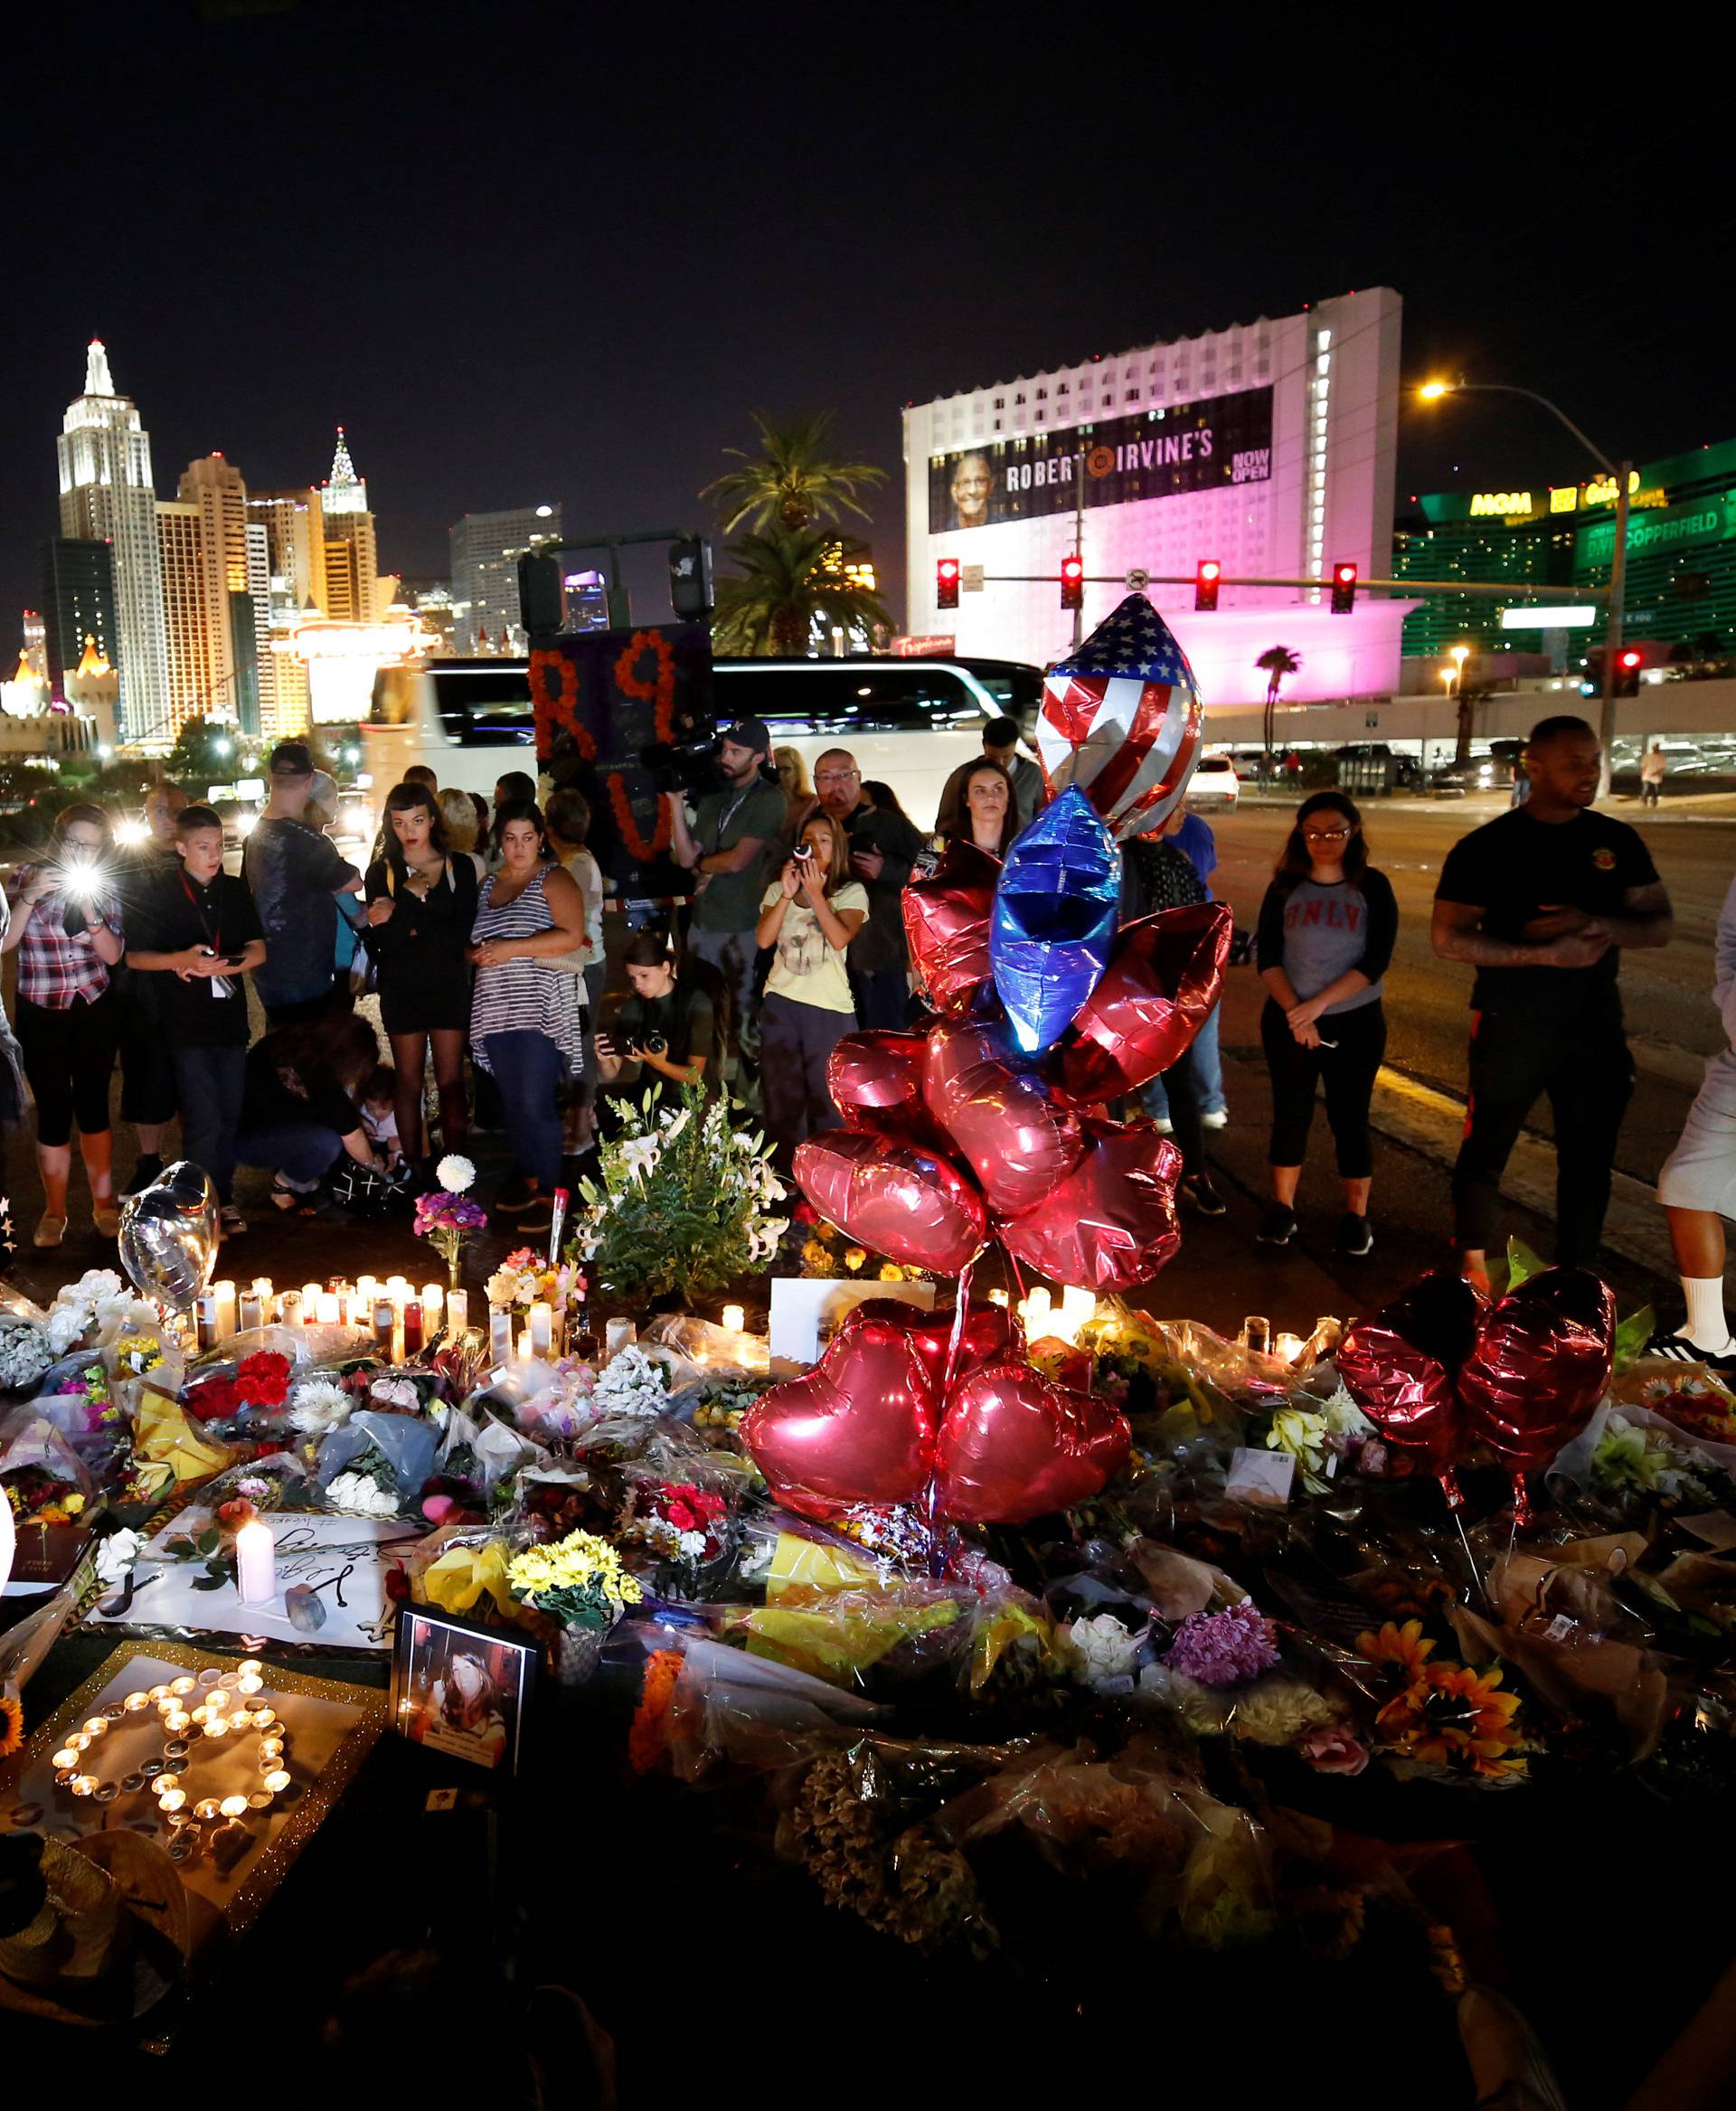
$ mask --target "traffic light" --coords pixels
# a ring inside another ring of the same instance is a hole
[[[1222,567],[1218,560],[1199,561],[1196,569],[1195,597],[1195,612],[1213,612],[1217,609]]]
[[[937,608],[940,610],[954,610],[959,607],[960,561],[953,557],[941,557],[937,561]]]
[[[1082,608],[1084,579],[1082,559],[1077,555],[1063,558],[1061,568],[1061,607],[1066,610],[1077,610]]]
[[[714,605],[710,543],[703,536],[679,541],[670,546],[668,557],[672,608],[678,620],[708,623]]]
[[[1618,653],[1617,659],[1617,676],[1613,693],[1618,697],[1630,697],[1637,694],[1639,674],[1643,655],[1637,648],[1626,647]]]
[[[1331,612],[1335,614],[1350,614],[1354,610],[1358,569],[1354,562],[1338,562],[1334,565],[1332,574]]]

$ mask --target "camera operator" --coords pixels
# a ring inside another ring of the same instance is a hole
[[[100,806],[78,802],[62,809],[54,821],[47,859],[19,872],[3,949],[19,951],[15,1023],[25,1073],[37,1102],[37,1151],[45,1203],[33,1239],[38,1249],[59,1247],[66,1232],[71,1133],[76,1119],[97,1231],[113,1239],[120,1227],[113,1190],[109,1087],[121,1031],[120,1000],[113,974],[125,948],[121,907],[115,881],[109,821]]]
[[[717,759],[724,787],[700,799],[690,828],[682,795],[669,793],[674,857],[693,874],[695,900],[687,940],[693,953],[720,971],[727,993],[730,1014],[725,1023],[730,1045],[750,1057],[757,1052],[758,1034],[750,1016],[757,955],[754,933],[770,862],[772,843],[785,827],[787,801],[778,778],[767,773],[772,744],[769,728],[759,719],[747,719],[722,732]]]
[[[607,1031],[597,1033],[595,1045],[599,1075],[606,1086],[621,1080],[634,1088],[632,1098],[641,1099],[645,1085],[660,1099],[675,1100],[683,1085],[702,1079],[713,1050],[714,1024],[711,1001],[691,979],[679,976],[667,937],[657,930],[636,932],[625,947],[625,966],[633,994],[623,1002]]]

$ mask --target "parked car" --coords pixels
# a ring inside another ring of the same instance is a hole
[[[1343,745],[1333,750],[1334,759],[1340,763],[1391,765],[1392,784],[1398,789],[1415,789],[1422,787],[1424,772],[1414,756],[1395,751],[1388,742],[1360,742]],[[1344,777],[1341,769],[1340,781]]]
[[[1203,757],[1196,766],[1186,793],[1185,803],[1190,810],[1202,811],[1213,807],[1234,811],[1240,800],[1240,783],[1235,767],[1228,755]]]

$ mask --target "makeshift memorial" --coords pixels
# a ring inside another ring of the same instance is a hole
[[[390,1718],[401,1735],[440,1754],[492,1770],[516,1772],[535,1682],[540,1651],[535,1642],[478,1625],[428,1605],[408,1603],[401,1609],[392,1656]]]
[[[461,1282],[461,1259],[464,1239],[471,1231],[486,1228],[486,1213],[468,1194],[476,1177],[476,1168],[470,1160],[455,1154],[441,1158],[435,1171],[440,1187],[418,1196],[411,1227],[417,1236],[427,1238],[443,1256],[447,1263],[450,1289],[458,1291]]]
[[[217,1196],[208,1175],[188,1160],[170,1164],[151,1185],[122,1200],[118,1252],[127,1275],[145,1296],[156,1298],[178,1311],[186,1312],[212,1277],[219,1243]]]
[[[678,1292],[689,1297],[720,1288],[747,1270],[765,1268],[775,1256],[788,1220],[770,1212],[785,1193],[763,1136],[736,1126],[744,1110],[692,1083],[674,1107],[647,1092],[638,1109],[618,1101],[626,1115],[618,1135],[601,1147],[600,1183],[587,1177],[579,1183],[584,1206],[575,1220],[573,1252],[610,1291],[663,1296]]]

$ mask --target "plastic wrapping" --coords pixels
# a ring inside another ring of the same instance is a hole
[[[354,1413],[344,1426],[327,1436],[318,1448],[314,1483],[323,1495],[328,1495],[335,1481],[361,1464],[371,1448],[378,1452],[390,1469],[400,1503],[406,1503],[420,1494],[433,1467],[440,1435],[431,1422],[404,1415],[384,1414],[363,1409]]]

